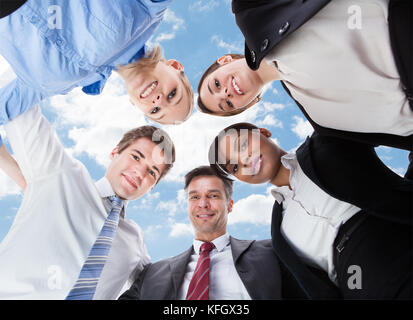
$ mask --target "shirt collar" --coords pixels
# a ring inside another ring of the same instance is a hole
[[[228,233],[225,233],[225,234],[211,241],[215,246],[215,249],[220,252],[221,251],[223,251],[230,243],[230,238]],[[198,240],[194,239],[193,244],[194,251],[198,254],[199,254],[200,249],[201,245],[205,242]]]
[[[95,185],[101,198],[107,198],[111,196],[114,196],[115,194],[111,185],[107,178],[105,176],[99,180],[95,183]],[[125,209],[129,201],[127,200],[122,200],[124,207]]]
[[[290,170],[290,184],[293,184],[293,181],[294,173],[297,167],[298,161],[295,153],[288,153],[281,157],[281,162],[286,168]],[[286,197],[291,196],[292,191],[290,190],[288,186],[285,186],[281,187],[276,187],[270,190],[271,194],[278,203],[280,204],[284,201]]]

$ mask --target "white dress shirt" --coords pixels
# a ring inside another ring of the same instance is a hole
[[[0,299],[64,299],[76,281],[83,265],[104,223],[110,208],[105,209],[105,197],[114,194],[108,181],[104,178],[95,185],[87,170],[82,163],[67,154],[48,121],[42,115],[38,105],[8,123],[5,127],[7,136],[27,183],[23,199],[14,221],[8,233],[0,245]],[[132,221],[125,219],[123,214],[106,263],[96,290],[95,299],[114,299],[118,297],[122,289],[128,287],[127,281],[137,268],[142,268],[149,260],[141,229]]]
[[[324,127],[354,132],[394,134],[404,136],[413,134],[413,114],[405,94],[402,90],[400,79],[391,50],[388,27],[388,0],[341,0],[330,2],[313,17],[273,49],[266,57],[266,61],[276,62],[282,79],[294,98],[303,106],[311,118],[318,124]],[[361,29],[353,29],[358,24],[356,18],[361,24]]]
[[[336,283],[336,272],[333,263],[333,244],[340,227],[344,223],[360,210],[360,208],[332,197],[322,190],[305,175],[300,166],[294,153],[284,155],[281,159],[281,163],[290,171],[290,183],[291,189],[287,186],[274,188],[271,192],[278,203],[282,203],[282,209],[283,219],[281,225],[281,233],[292,248],[301,259],[306,263],[312,266],[322,269],[328,273],[330,279]]]
[[[211,242],[216,246],[210,253],[210,269],[209,300],[252,300],[246,289],[235,268],[230,242],[230,238],[228,233],[217,238]],[[198,261],[200,248],[203,242],[198,240],[194,240],[193,245],[194,251],[187,266],[186,273],[178,294],[178,299],[185,300],[190,282]]]

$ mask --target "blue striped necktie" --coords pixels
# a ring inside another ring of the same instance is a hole
[[[80,272],[78,279],[66,298],[66,300],[92,300],[102,271],[107,259],[118,225],[120,213],[123,205],[122,201],[116,196],[109,197],[112,204],[112,209],[107,217],[103,226]]]

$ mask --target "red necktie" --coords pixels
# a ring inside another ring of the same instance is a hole
[[[186,300],[209,300],[209,279],[210,259],[209,254],[211,250],[215,247],[213,243],[208,242],[204,242],[200,248],[200,256],[198,260],[197,265],[190,283],[189,286],[186,298]]]

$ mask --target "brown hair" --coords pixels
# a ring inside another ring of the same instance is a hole
[[[233,180],[221,174],[213,168],[210,166],[201,166],[192,170],[185,175],[185,185],[184,190],[188,190],[187,189],[191,181],[195,178],[199,176],[215,176],[222,180],[224,187],[227,200],[228,200],[232,197],[233,189]]]
[[[209,66],[202,76],[199,82],[197,89],[198,94],[197,103],[199,110],[204,113],[213,115],[218,116],[231,116],[239,114],[246,110],[253,105],[261,100],[262,93],[260,93],[249,103],[245,106],[231,111],[220,113],[215,113],[206,107],[200,97],[200,90],[203,83],[206,77],[222,66],[216,61]],[[242,59],[246,57],[241,54],[231,54],[230,52],[229,56],[234,59]]]
[[[159,178],[157,182],[161,180],[173,166],[173,164],[175,161],[175,147],[172,140],[167,133],[163,130],[159,128],[150,125],[146,125],[131,130],[125,133],[120,141],[117,146],[119,155],[121,153],[137,140],[141,138],[146,138],[152,141],[157,145],[162,144],[162,148],[164,153],[166,167]]]
[[[244,129],[249,130],[258,130],[258,127],[250,123],[243,122],[241,123],[237,123],[227,127],[219,132],[219,133],[214,139],[209,149],[208,155],[210,166],[216,171],[221,173],[222,175],[227,176],[229,174],[224,164],[223,167],[219,160],[219,146],[220,140],[230,129],[236,130],[238,134],[240,134],[240,130]]]
[[[130,79],[136,77],[140,73],[146,70],[150,70],[156,67],[159,62],[165,62],[165,59],[162,55],[161,48],[158,44],[150,51],[146,53],[144,57],[136,61],[129,64],[123,66],[119,65],[117,71],[126,83]],[[184,71],[180,71],[180,79],[184,87],[189,99],[190,106],[188,114],[183,121],[186,121],[191,115],[193,110],[194,102],[194,93],[191,84]]]

